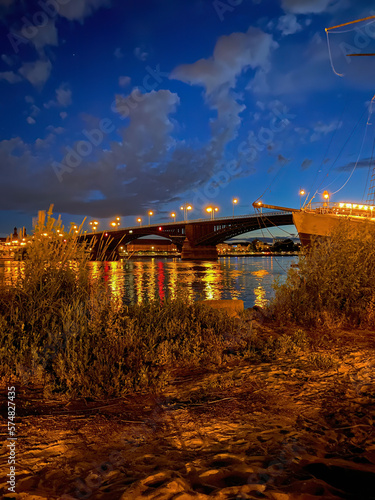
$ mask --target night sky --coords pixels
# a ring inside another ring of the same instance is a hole
[[[342,77],[336,75],[331,66],[325,28],[375,14],[372,1],[326,0],[99,0],[0,0],[0,90],[1,94],[0,139],[0,236],[7,236],[15,226],[25,226],[31,232],[31,218],[54,202],[56,214],[61,213],[66,227],[71,223],[98,218],[101,229],[107,229],[111,219],[121,215],[123,225],[135,225],[137,216],[147,221],[147,211],[154,210],[153,222],[171,221],[170,212],[175,210],[181,220],[180,204],[191,203],[195,209],[188,218],[206,217],[203,209],[210,204],[219,207],[219,215],[232,215],[232,197],[239,197],[236,214],[252,212],[252,202],[262,195],[263,202],[299,208],[299,188],[316,194],[314,201],[321,201],[321,193],[327,188],[333,201],[366,201],[366,185],[374,138],[373,116],[366,125],[375,89],[375,57],[346,58],[346,53],[375,52],[375,20],[338,29],[329,36],[333,67]],[[356,171],[352,172],[361,151]]]

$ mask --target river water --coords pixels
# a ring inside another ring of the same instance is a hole
[[[279,277],[281,281],[285,280],[287,271],[292,263],[299,261],[297,256],[258,256],[256,257],[220,257],[217,262],[196,262],[182,261],[178,258],[145,258],[120,262],[91,262],[93,278],[104,281],[115,296],[122,297],[129,303],[139,303],[146,300],[169,297],[175,297],[179,288],[185,291],[192,300],[206,299],[239,299],[244,301],[245,308],[251,307],[255,305],[264,306],[273,296],[272,284],[275,278]]]
[[[298,257],[294,256],[263,256],[251,257],[220,257],[217,262],[196,262],[182,261],[178,258],[155,257],[132,259],[116,262],[90,262],[92,280],[102,280],[111,294],[116,297],[121,298],[127,303],[137,303],[158,298],[175,297],[180,289],[184,290],[192,300],[215,299],[239,299],[244,301],[245,308],[257,305],[262,306],[266,305],[273,295],[272,285],[275,279],[285,280],[287,271],[292,263],[298,261]],[[10,282],[18,273],[22,267],[22,262],[7,261],[3,260],[0,263],[0,282]]]

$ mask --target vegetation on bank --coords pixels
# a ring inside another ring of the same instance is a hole
[[[175,377],[179,371],[202,367],[219,367],[224,363],[242,359],[254,362],[272,360],[281,355],[299,358],[301,353],[308,354],[305,365],[313,370],[332,367],[332,360],[310,350],[313,339],[294,325],[299,323],[305,326],[349,323],[358,325],[373,324],[375,311],[375,232],[370,227],[358,234],[349,234],[344,226],[328,241],[315,244],[310,252],[301,256],[298,269],[291,269],[285,284],[276,285],[276,298],[268,310],[278,321],[289,324],[289,335],[264,335],[252,320],[251,312],[246,310],[241,318],[230,318],[224,313],[198,303],[192,303],[181,293],[177,299],[129,306],[111,297],[103,284],[90,278],[88,267],[88,254],[74,231],[65,233],[59,219],[55,220],[50,212],[47,218],[40,218],[17,280],[9,286],[0,285],[0,380],[10,380],[23,384],[42,383],[47,394],[64,394],[68,396],[101,397],[115,397],[128,392],[161,388]]]
[[[311,248],[306,250],[300,255],[298,267],[290,269],[285,284],[276,283],[274,288],[276,293],[275,298],[268,311],[282,324],[293,323],[311,328],[322,325],[333,328],[353,326],[370,327],[375,326],[375,229],[374,224],[358,223],[356,228],[344,220],[332,234],[330,238],[315,240]]]

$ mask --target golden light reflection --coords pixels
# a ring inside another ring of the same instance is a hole
[[[216,300],[221,298],[221,291],[222,287],[220,285],[222,281],[222,273],[220,273],[217,265],[209,265],[203,279],[204,284],[205,284],[204,288],[205,298],[209,300]]]
[[[268,303],[268,299],[265,298],[266,294],[266,290],[260,285],[258,287],[254,289],[255,299],[255,305],[261,307],[265,307]]]
[[[268,304],[269,300],[267,299],[266,298],[266,291],[262,283],[265,276],[269,275],[268,271],[264,269],[259,269],[261,270],[253,271],[251,274],[256,277],[256,282],[257,280],[258,286],[254,289],[255,301],[255,305],[260,307],[264,307]]]

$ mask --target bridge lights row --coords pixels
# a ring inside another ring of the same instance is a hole
[[[216,212],[220,211],[218,207],[213,207],[211,206],[206,208],[206,212],[208,212],[211,216],[211,220],[214,220],[215,211]]]
[[[186,204],[186,203],[180,207],[180,210],[182,210],[184,214],[184,220],[186,221],[187,219],[188,211],[190,211],[194,208],[189,204]]]

